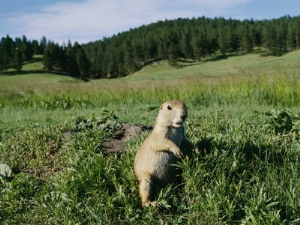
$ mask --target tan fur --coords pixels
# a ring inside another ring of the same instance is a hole
[[[173,101],[168,101],[162,104],[152,132],[144,142],[137,152],[135,157],[134,166],[135,175],[139,183],[139,193],[142,200],[142,205],[147,206],[151,205],[154,206],[157,204],[153,199],[153,194],[157,188],[162,187],[168,183],[173,182],[177,176],[176,169],[171,164],[175,163],[184,156],[180,149],[183,144],[193,148],[195,146],[187,140],[184,133],[184,128],[183,124],[187,117],[187,110],[184,102],[177,100],[171,100]]]

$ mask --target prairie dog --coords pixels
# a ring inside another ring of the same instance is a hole
[[[171,164],[175,163],[184,156],[180,149],[181,145],[186,145],[188,147],[195,148],[193,144],[186,139],[183,125],[187,117],[187,110],[184,102],[177,100],[173,100],[165,102],[161,106],[153,130],[148,137],[143,143],[136,154],[134,164],[134,172],[139,184],[139,192],[143,206],[154,206],[158,203],[152,198],[157,188],[165,186],[166,184],[174,181],[177,175],[176,170]]]

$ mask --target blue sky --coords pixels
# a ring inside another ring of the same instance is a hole
[[[39,40],[44,36],[48,39],[57,42],[61,44],[70,40],[73,42],[85,43],[97,40],[143,25],[167,19],[188,18],[205,16],[210,18],[219,17],[238,19],[252,19],[257,20],[278,18],[286,15],[295,16],[299,16],[300,2],[299,0],[222,0],[59,0],[2,0],[0,3],[0,38],[8,35],[13,38],[24,35],[31,40]]]

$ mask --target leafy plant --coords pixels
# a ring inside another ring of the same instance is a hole
[[[273,126],[276,134],[283,134],[288,133],[292,130],[293,126],[293,117],[289,111],[285,109],[273,109],[265,115],[269,116],[269,124]]]
[[[5,182],[9,180],[12,176],[12,172],[11,168],[7,165],[2,163],[0,163],[0,180],[3,182]]]

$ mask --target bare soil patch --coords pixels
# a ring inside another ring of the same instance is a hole
[[[136,138],[142,134],[143,133],[149,131],[153,129],[151,126],[140,125],[132,124],[122,124],[121,128],[119,129],[114,137],[104,143],[103,142],[103,146],[107,152],[112,153],[119,153],[123,151],[124,147],[128,140],[132,138]]]

